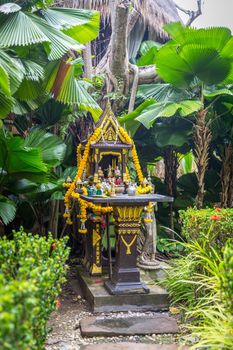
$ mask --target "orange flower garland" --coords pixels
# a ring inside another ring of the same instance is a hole
[[[124,128],[120,127],[119,130],[121,134],[124,139],[124,140],[127,144],[131,144],[133,146],[132,149],[132,156],[134,164],[137,174],[139,181],[139,182],[143,182],[144,178],[141,168],[137,153],[135,144],[134,143],[130,136],[129,136],[127,132]]]

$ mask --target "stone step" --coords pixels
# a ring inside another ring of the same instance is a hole
[[[189,348],[190,347],[173,344],[148,344],[136,343],[132,343],[126,342],[128,343],[111,343],[97,344],[87,345],[81,346],[80,350],[188,350]]]
[[[104,313],[117,312],[125,312],[130,311],[134,312],[157,311],[164,311],[168,310],[169,306],[168,294],[166,290],[159,286],[154,283],[143,278],[143,282],[147,283],[150,290],[149,294],[139,294],[117,295],[110,295],[107,291],[104,286],[104,282],[107,278],[107,276],[93,277],[87,276],[84,268],[80,267],[78,269],[78,282],[82,290],[82,294],[85,298],[89,302],[92,313],[99,313],[106,312]]]
[[[127,315],[118,317],[110,316],[105,316],[89,317],[85,318],[80,321],[80,327],[82,336],[91,337],[102,336],[106,336],[110,337],[117,336],[145,335],[152,334],[173,334],[179,332],[178,325],[175,319],[166,314],[160,313],[152,315],[137,315],[131,316]]]

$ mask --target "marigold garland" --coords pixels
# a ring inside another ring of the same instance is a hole
[[[134,164],[137,174],[138,178],[140,183],[143,182],[144,178],[141,168],[139,160],[137,153],[136,147],[133,141],[124,128],[120,127],[119,130],[121,134],[124,139],[125,143],[130,144],[133,146],[132,149],[132,156]]]
[[[136,193],[139,194],[147,194],[151,192],[152,190],[152,186],[148,185],[144,187],[141,185],[137,187]]]
[[[70,211],[71,205],[70,201],[71,197],[77,199],[79,203],[80,207],[80,214],[76,216],[79,217],[81,222],[81,227],[79,230],[80,233],[86,233],[85,223],[87,218],[87,208],[91,209],[95,213],[100,213],[104,214],[112,212],[112,207],[106,207],[98,206],[94,204],[81,199],[79,194],[74,191],[76,186],[76,182],[82,178],[85,168],[86,168],[91,145],[98,140],[101,133],[101,129],[100,127],[95,130],[93,134],[89,139],[86,145],[82,156],[81,152],[82,146],[81,144],[78,145],[77,150],[77,160],[78,170],[74,179],[72,183],[65,183],[64,187],[68,189],[65,195],[64,200],[66,210],[63,216],[68,220],[66,220],[67,224],[72,224]],[[119,131],[125,143],[132,145],[132,156],[137,175],[140,183],[142,183],[144,179],[139,160],[135,144],[125,129],[119,126]],[[137,194],[144,194],[148,193],[152,190],[152,186],[143,187],[141,184],[137,189]],[[87,189],[84,187],[82,187],[84,195],[87,195]],[[127,177],[130,179],[129,170],[126,168]]]

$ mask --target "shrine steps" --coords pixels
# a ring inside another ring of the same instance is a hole
[[[110,295],[104,287],[104,283],[107,279],[107,275],[105,276],[94,277],[88,276],[84,268],[80,266],[77,272],[77,286],[75,287],[82,291],[82,295],[88,302],[93,313],[129,312],[128,311],[134,312],[157,311],[165,311],[169,309],[169,300],[167,291],[151,280],[147,280],[147,274],[143,275],[143,282],[147,283],[150,290],[149,294],[137,294],[139,293],[123,295]]]

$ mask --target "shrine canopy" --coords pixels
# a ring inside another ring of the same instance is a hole
[[[85,144],[79,144],[77,148],[77,172],[75,178],[72,180],[70,179],[63,185],[68,189],[64,199],[66,210],[65,216],[68,222],[71,222],[70,218],[72,203],[72,199],[79,199],[78,190],[80,186],[83,193],[87,193],[88,185],[85,185],[88,179],[93,178],[93,183],[99,186],[106,180],[112,183],[116,176],[121,179],[121,180],[127,187],[131,181],[130,174],[127,166],[129,159],[132,160],[136,171],[138,181],[137,194],[144,194],[151,193],[152,188],[144,178],[137,153],[135,144],[125,129],[119,125],[118,121],[111,109],[110,103],[108,103],[104,112],[99,122],[96,126],[92,135],[90,136]]]

